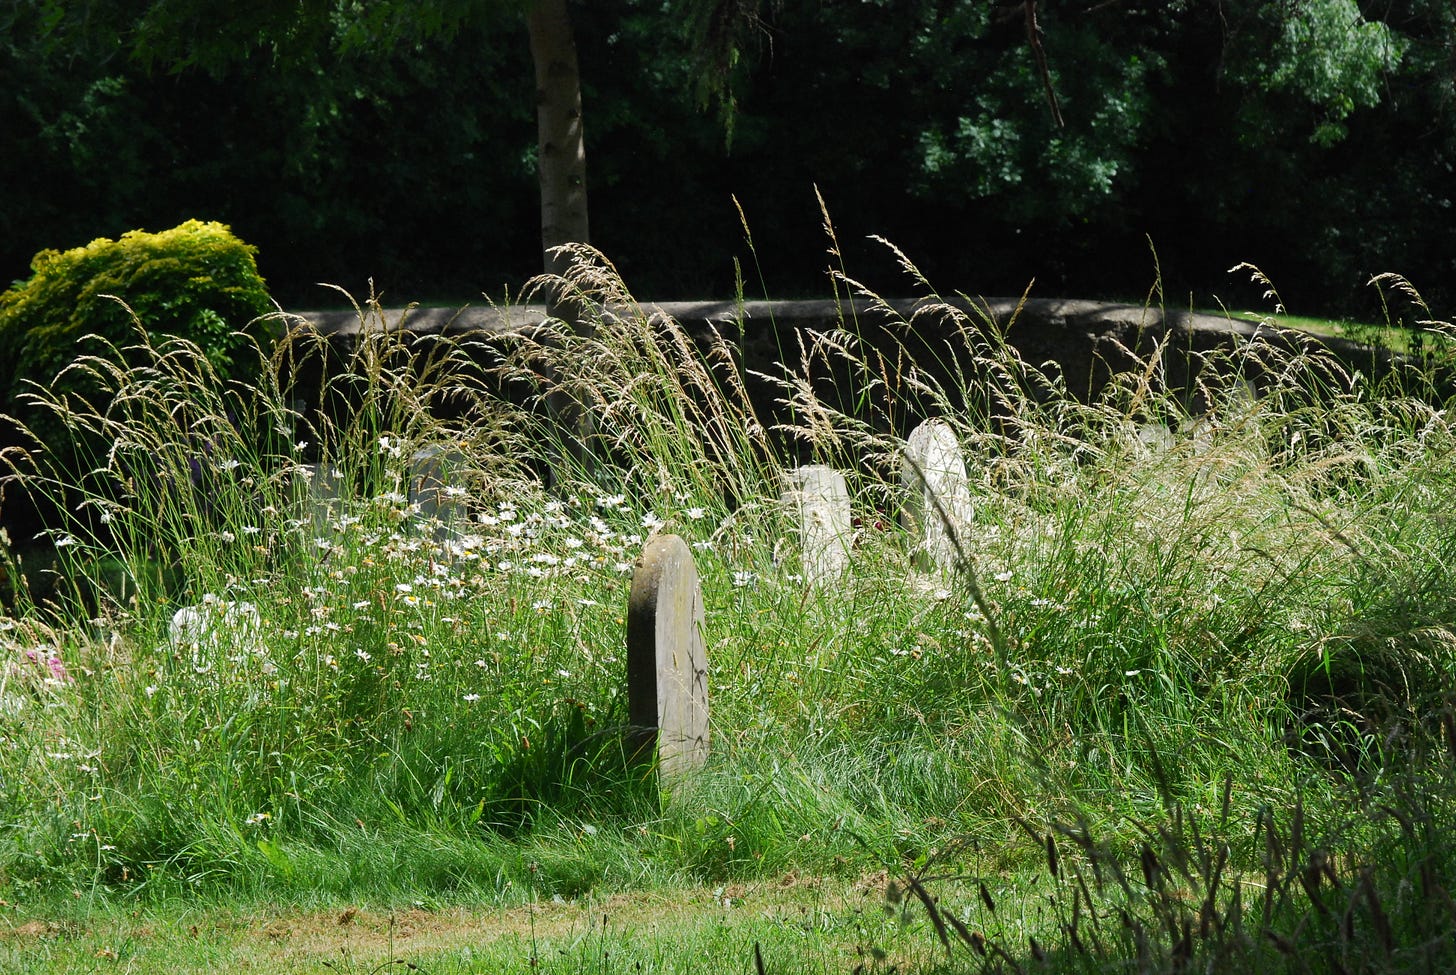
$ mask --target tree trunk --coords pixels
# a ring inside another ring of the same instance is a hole
[[[565,244],[589,242],[589,234],[582,111],[577,55],[566,0],[536,0],[529,14],[528,24],[536,81],[542,234],[546,272],[559,275],[570,265],[564,255],[552,254],[553,249]]]
[[[557,249],[564,245],[589,243],[584,137],[578,63],[567,0],[535,0],[527,19],[536,83],[542,243],[545,273],[558,279],[545,290],[547,316],[564,322],[578,337],[590,337],[593,331],[591,312],[581,297],[562,287],[559,279],[571,268],[571,255]],[[570,369],[560,346],[550,351],[545,373],[551,385],[546,404],[555,422],[557,443],[547,483],[562,484],[570,467],[583,474],[592,468],[591,441],[594,429],[591,413],[581,402],[579,390],[570,387]]]

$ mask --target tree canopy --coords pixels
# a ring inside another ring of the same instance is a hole
[[[855,243],[873,233],[897,242],[943,287],[985,293],[1017,291],[1035,277],[1039,293],[1129,297],[1145,292],[1158,262],[1169,294],[1231,295],[1227,267],[1248,259],[1275,277],[1290,304],[1310,310],[1353,311],[1371,274],[1400,269],[1437,301],[1456,279],[1456,232],[1447,216],[1456,193],[1456,10],[1442,0],[1220,0],[1045,1],[1035,6],[1046,73],[1029,51],[1024,4],[937,0],[832,0],[699,4],[694,18],[677,2],[606,0],[572,7],[591,159],[592,235],[641,295],[664,298],[721,294],[733,288],[733,258],[748,261],[734,200],[747,215],[770,297],[823,292],[824,247],[814,187],[825,197],[853,261],[874,264]],[[396,299],[463,298],[516,286],[539,268],[531,60],[518,3],[444,0],[407,4],[358,0],[274,0],[224,9],[208,0],[69,3],[17,0],[0,37],[0,123],[14,149],[0,163],[10,200],[0,211],[0,259],[16,278],[36,250],[193,218],[222,220],[260,247],[259,264],[288,303],[323,300],[311,282],[332,281],[357,289],[371,276]],[[709,43],[715,15],[750,27],[724,48]],[[700,110],[713,91],[732,112],[731,141],[720,117]],[[146,10],[165,10],[172,26],[150,33],[135,25]],[[296,13],[293,31],[266,31],[265,20]],[[1047,109],[1046,84],[1053,87],[1064,125]]]

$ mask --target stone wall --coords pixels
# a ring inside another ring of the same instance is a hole
[[[1240,363],[1240,376],[1210,376],[1205,370],[1206,356],[1219,350],[1234,352],[1257,340],[1285,353],[1322,347],[1349,371],[1380,376],[1405,365],[1398,357],[1348,341],[1275,328],[1246,319],[1081,300],[956,299],[955,303],[988,341],[1004,340],[1030,365],[1050,364],[1072,394],[1085,400],[1099,393],[1113,374],[1136,366],[1133,356],[1149,357],[1167,337],[1154,383],[1176,393],[1192,413],[1202,412],[1199,383],[1221,387],[1240,379],[1259,391],[1268,379],[1257,356]],[[777,390],[754,374],[773,371],[781,358],[797,364],[803,338],[831,331],[844,322],[869,347],[882,351],[885,370],[892,371],[911,361],[950,384],[957,369],[974,379],[978,366],[963,355],[951,317],[913,301],[891,301],[880,307],[867,302],[789,301],[781,302],[677,302],[643,305],[649,314],[673,317],[702,345],[718,334],[730,341],[761,419],[777,419]],[[483,349],[491,348],[493,337],[538,327],[545,317],[542,305],[530,305],[501,309],[491,307],[431,308],[384,312],[386,326],[420,336],[468,333],[485,339]],[[306,313],[299,317],[307,328],[326,339],[338,361],[360,337],[360,318],[351,311]],[[842,364],[815,361],[815,392],[823,401],[849,412],[854,385]],[[907,394],[893,414],[894,432],[904,436],[918,422],[941,412]]]

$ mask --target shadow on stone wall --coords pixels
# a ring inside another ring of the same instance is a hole
[[[1006,342],[1024,362],[1060,377],[1066,392],[1085,402],[1099,396],[1113,376],[1144,367],[1152,355],[1160,357],[1151,380],[1155,391],[1170,393],[1193,416],[1208,409],[1207,394],[1242,380],[1257,394],[1272,384],[1279,359],[1320,350],[1347,373],[1378,379],[1406,370],[1415,379],[1419,366],[1393,354],[1346,340],[1273,327],[1246,319],[1079,300],[1040,299],[956,301],[979,330],[978,341]],[[819,400],[845,413],[856,414],[863,383],[842,360],[804,353],[814,347],[813,338],[845,325],[880,370],[878,392],[897,401],[877,404],[874,417],[863,417],[880,431],[904,436],[922,420],[943,411],[897,372],[913,367],[956,393],[975,396],[986,364],[967,352],[952,316],[909,300],[878,304],[825,301],[645,303],[641,308],[653,316],[671,316],[704,349],[719,335],[732,348],[757,414],[768,425],[786,419],[781,390],[760,375],[777,373],[779,362],[806,367]],[[512,334],[534,331],[545,318],[542,305],[507,308],[430,308],[384,312],[384,320],[422,341],[436,335],[469,334],[482,340],[479,354],[500,356]],[[326,339],[327,356],[301,360],[296,390],[320,389],[320,370],[345,361],[360,338],[360,318],[352,312],[304,313],[300,318],[306,331]],[[1257,346],[1272,354],[1242,356],[1237,353]],[[995,404],[965,405],[994,414]]]

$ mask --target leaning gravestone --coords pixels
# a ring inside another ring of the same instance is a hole
[[[427,523],[435,523],[437,535],[447,534],[454,525],[465,520],[464,492],[458,487],[456,480],[466,461],[465,455],[457,449],[432,444],[415,452],[411,458],[409,477],[409,502],[418,507],[419,517]]]
[[[649,540],[634,569],[627,616],[627,667],[629,718],[632,729],[629,751],[642,761],[655,761],[660,780],[667,783],[704,764],[708,748],[707,659],[703,632],[704,610],[697,570],[688,545],[677,535],[660,535]]]
[[[951,425],[940,419],[930,419],[920,424],[911,433],[902,457],[902,482],[907,494],[901,522],[918,538],[914,551],[915,562],[924,570],[946,572],[954,569],[959,558],[958,545],[964,545],[966,533],[972,521],[973,509],[964,457]]]
[[[843,574],[849,563],[853,538],[850,502],[845,477],[842,473],[821,465],[807,465],[786,473],[782,500],[794,516],[800,539],[802,572],[805,582],[811,587],[832,584]]]

